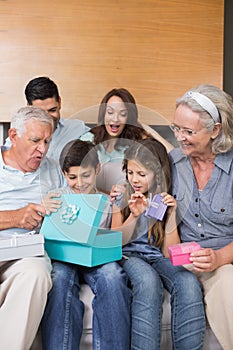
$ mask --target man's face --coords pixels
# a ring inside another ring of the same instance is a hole
[[[61,100],[60,98],[58,102],[53,96],[52,98],[48,98],[43,100],[38,99],[33,101],[32,104],[32,105],[40,108],[44,110],[53,118],[54,122],[54,130],[55,130],[60,119]]]
[[[15,164],[13,164],[14,167],[24,172],[24,173],[36,171],[40,165],[43,158],[46,155],[49,145],[51,139],[52,129],[51,125],[43,123],[39,121],[27,121],[23,135],[20,138],[14,128],[10,129],[9,133],[13,148],[14,152],[14,160]]]

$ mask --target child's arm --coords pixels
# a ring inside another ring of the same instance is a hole
[[[60,195],[59,193],[51,192],[46,195],[45,196],[42,201],[41,205],[43,205],[46,211],[46,215],[48,215],[52,212],[56,212],[59,208],[60,207],[62,202],[58,199],[56,198],[60,197]]]
[[[165,257],[169,257],[168,249],[167,249],[169,245],[171,245],[176,244],[180,242],[180,238],[178,233],[176,219],[176,201],[173,196],[170,195],[166,193],[160,193],[163,197],[163,202],[168,205],[168,214],[167,221],[165,225],[165,237],[163,247],[163,253]]]
[[[137,218],[144,212],[147,206],[147,201],[145,197],[145,196],[138,192],[135,192],[135,193],[131,195],[131,199],[129,201],[129,208],[131,212],[128,218],[123,222],[123,220],[121,212],[118,206],[114,204],[113,203],[112,219],[112,223],[111,228],[117,230],[122,231],[122,244],[125,245],[129,242],[132,236],[137,222]]]

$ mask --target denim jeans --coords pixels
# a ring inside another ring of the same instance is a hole
[[[163,288],[165,287],[171,295],[171,314],[172,312],[171,327],[173,346],[173,350],[201,350],[203,346],[205,330],[205,316],[202,291],[200,283],[194,274],[181,266],[172,266],[170,260],[162,257],[150,259],[146,259],[143,255],[139,255],[134,254],[123,265],[126,272],[131,282],[133,290],[132,311],[132,332],[131,339],[132,345],[131,349],[136,350],[156,350],[160,349],[162,309],[163,297]]]
[[[87,268],[71,264],[54,261],[52,274],[53,286],[48,296],[48,300],[42,322],[42,336],[43,350],[78,350],[83,328],[83,324],[84,304],[79,300],[80,284],[84,280],[91,288],[95,296],[93,300],[93,350],[130,350],[130,312],[131,292],[127,284],[127,278],[125,273],[121,267],[115,262],[92,268]]]

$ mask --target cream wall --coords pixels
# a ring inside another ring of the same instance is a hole
[[[222,87],[223,61],[223,34],[224,0],[70,0],[63,1],[59,0],[41,1],[27,0],[6,0],[0,2],[0,121],[9,121],[13,112],[25,104],[24,93],[25,86],[30,79],[42,75],[48,76],[58,84],[63,103],[62,108],[63,116],[68,117],[75,115],[89,122],[96,122],[96,108],[91,108],[98,104],[107,91],[115,87],[125,87],[133,93],[138,104],[143,106],[141,118],[144,122],[151,124],[160,123],[156,118],[156,111],[167,120],[171,120],[176,99],[186,90],[200,83],[209,83]],[[83,113],[84,108],[87,112]]]

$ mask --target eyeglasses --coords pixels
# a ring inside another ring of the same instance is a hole
[[[176,125],[172,123],[171,125],[170,123],[170,127],[173,132],[178,134],[179,133],[183,134],[184,136],[189,137],[194,135],[198,133],[200,131],[195,131],[191,129],[185,128],[181,128]]]

